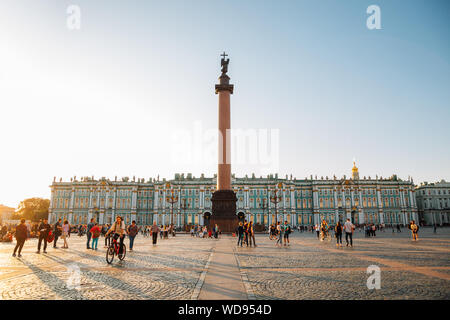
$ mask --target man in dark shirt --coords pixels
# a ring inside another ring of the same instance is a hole
[[[45,218],[41,224],[40,224],[38,228],[39,232],[38,249],[36,253],[40,254],[41,242],[44,241],[43,253],[48,253],[46,252],[47,244],[47,240],[51,227],[49,223],[48,225],[48,220],[46,219]]]
[[[16,256],[16,252],[18,248],[18,256],[20,259],[22,249],[27,238],[28,229],[25,223],[25,219],[21,219],[21,223],[16,227],[15,238],[16,236],[17,243],[14,249],[13,256],[14,257]]]
[[[90,221],[90,223],[88,223],[86,233],[87,231],[87,249],[91,249],[90,247],[90,243],[92,235],[93,234],[89,231],[94,227],[95,223],[94,225],[94,219],[93,217]]]
[[[59,237],[62,233],[61,220],[62,222],[61,218],[55,223],[54,228],[54,236],[55,234],[53,248],[57,248],[56,244]]]

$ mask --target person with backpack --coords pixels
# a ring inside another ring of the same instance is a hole
[[[92,242],[91,249],[93,250],[97,250],[98,244],[98,240],[101,234],[101,230],[97,223],[94,223],[94,226],[88,231],[91,233],[92,237]]]
[[[287,243],[287,245],[290,246],[289,237],[289,235],[292,231],[291,227],[288,223],[288,221],[285,221],[284,230],[284,246],[286,246],[286,241]]]
[[[20,224],[16,227],[15,234],[16,239],[17,243],[14,249],[13,255],[11,256],[16,257],[16,252],[18,249],[18,256],[20,259],[22,249],[27,238],[28,229],[25,223],[25,219],[22,218]]]
[[[95,225],[94,223],[94,219],[93,217],[90,221],[90,223],[88,223],[86,231],[87,237],[87,249],[91,249],[90,247],[90,243],[92,235],[90,231],[94,226]]]
[[[36,253],[40,254],[40,250],[42,241],[44,241],[43,249],[43,253],[48,253],[46,252],[47,244],[47,240],[51,231],[51,227],[47,219],[44,219],[42,223],[40,224],[38,228],[39,232],[38,249]]]
[[[133,251],[133,248],[134,240],[138,232],[138,228],[136,224],[135,220],[133,220],[131,225],[128,227],[127,231],[129,239],[129,250],[132,251]]]

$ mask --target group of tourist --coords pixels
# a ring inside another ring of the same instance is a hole
[[[63,240],[63,249],[69,249],[68,242],[71,231],[77,230],[79,235],[87,234],[86,249],[98,250],[98,239],[103,235],[105,239],[105,248],[109,247],[113,238],[120,241],[120,250],[122,250],[125,235],[129,240],[129,250],[133,251],[135,237],[137,236],[141,228],[133,220],[130,226],[126,226],[121,216],[117,216],[116,221],[111,225],[100,225],[93,219],[86,225],[80,225],[75,228],[69,224],[67,220],[58,219],[53,225],[49,224],[47,219],[43,219],[38,222],[35,229],[38,239],[37,249],[36,253],[40,254],[42,247],[43,253],[47,253],[47,245],[53,242],[53,248],[58,249],[57,243],[60,238]],[[7,226],[0,227],[0,234],[3,238],[3,233],[12,239],[14,233],[17,243],[13,252],[13,257],[21,257],[21,253],[25,242],[30,236],[30,226],[26,223],[25,219],[21,219],[19,225],[9,230]],[[157,236],[162,232],[171,233],[174,235],[173,226],[162,226],[159,228],[156,222],[151,226],[145,226],[146,230],[152,237],[153,246],[157,244]]]
[[[158,233],[161,239],[167,239],[171,233],[175,237],[175,228],[173,224],[158,226],[155,221],[152,226],[139,227],[134,220],[129,226],[126,226],[122,218],[118,216],[113,224],[100,225],[93,219],[86,225],[71,226],[67,220],[58,219],[53,225],[49,224],[47,219],[40,220],[39,223],[27,224],[23,218],[18,226],[4,225],[0,226],[0,240],[11,242],[14,234],[17,242],[12,255],[21,257],[21,252],[27,238],[38,236],[37,253],[40,253],[42,247],[44,253],[47,253],[47,244],[53,242],[53,248],[57,249],[57,243],[59,239],[63,239],[63,249],[69,249],[68,242],[71,231],[78,231],[79,236],[86,234],[87,238],[86,249],[98,250],[98,239],[103,235],[105,239],[105,248],[109,247],[113,238],[119,239],[121,249],[126,235],[129,240],[129,250],[133,251],[135,237],[141,232],[145,237],[151,235],[153,245],[157,244]],[[334,230],[334,235],[337,247],[343,247],[342,236],[345,231],[346,246],[353,246],[353,233],[357,227],[348,219],[342,226],[339,220],[335,226],[330,227],[325,220],[310,228],[317,233],[317,237],[320,241],[331,240],[330,230]],[[276,240],[276,246],[290,246],[289,235],[293,232],[291,227],[286,220],[284,224],[279,221],[275,224],[270,224],[269,231],[269,240]],[[244,243],[248,246],[256,246],[253,222],[239,221],[236,232],[238,238],[237,245],[242,247]],[[220,231],[216,223],[212,228],[198,225],[191,226],[190,233],[192,237],[207,238],[218,238]],[[363,226],[366,237],[376,237],[376,230],[384,230],[384,225],[367,224]],[[407,226],[411,232],[413,241],[418,241],[418,235],[419,227],[413,219]],[[302,227],[299,232],[308,231],[308,227]],[[400,225],[398,225],[398,232],[401,232]]]
[[[253,223],[252,221],[248,222],[245,220],[239,222],[237,228],[236,227],[236,232],[238,239],[237,246],[241,246],[242,247],[244,242],[247,246],[252,246],[256,247],[255,235],[254,230]]]
[[[274,224],[271,224],[268,231],[270,240],[277,240],[275,245],[280,247],[283,246],[283,240],[284,242],[284,246],[290,246],[289,236],[292,232],[292,227],[288,224],[287,220],[283,223],[279,221]]]
[[[364,226],[365,236],[366,237],[374,237],[376,236],[376,232],[378,228],[377,228],[375,224],[367,224]]]
[[[330,228],[334,230],[334,236],[336,239],[336,247],[342,247],[342,236],[344,231],[345,233],[346,246],[353,246],[353,234],[356,228],[356,226],[348,219],[342,226],[339,220],[334,227],[329,227],[326,220],[322,220],[321,224],[316,224],[314,228],[317,234],[317,238],[323,241],[326,239],[331,239],[331,235],[329,232]],[[376,230],[383,230],[384,226],[380,227],[373,224],[366,224],[364,227],[366,237],[376,236]],[[408,225],[408,229],[410,229],[412,234],[412,240],[417,242],[418,238],[418,233],[419,227],[413,219]]]
[[[213,238],[218,239],[219,237],[220,232],[219,228],[217,224],[214,224],[213,227],[208,229],[208,227],[199,225],[191,226],[190,231],[191,237],[204,238]]]

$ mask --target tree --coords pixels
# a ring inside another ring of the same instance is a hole
[[[34,221],[38,221],[41,219],[48,218],[49,207],[50,205],[50,200],[46,199],[38,198],[29,198],[31,199],[26,199],[20,202],[17,212],[20,218],[25,218],[23,219]]]

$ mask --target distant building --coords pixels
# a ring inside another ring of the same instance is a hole
[[[1,204],[0,205],[0,221],[2,221],[9,220],[11,217],[15,212],[15,208],[8,207]]]
[[[419,216],[420,220],[429,225],[442,225],[450,223],[450,183],[443,180],[441,182],[431,183],[425,182],[416,188],[416,196]]]
[[[278,178],[277,174],[257,178],[254,174],[250,177],[237,178],[232,175],[232,187],[237,195],[237,214],[242,213],[250,220],[266,226],[276,221],[288,221],[293,225],[313,225],[324,219],[332,224],[350,217],[355,224],[371,223],[404,224],[417,217],[417,211],[412,180],[405,181],[398,179],[396,175],[386,179],[376,177],[359,179],[358,168],[354,165],[352,171],[352,178],[322,178],[312,177],[299,180],[288,176],[284,179]],[[216,186],[216,177],[208,178],[202,174],[198,179],[189,174],[175,174],[175,178],[169,181],[149,178],[149,180],[124,178],[111,180],[104,178],[96,180],[92,177],[85,177],[79,181],[73,178],[71,182],[53,181],[51,188],[51,202],[49,212],[49,218],[51,222],[58,218],[68,219],[71,224],[86,223],[93,217],[100,223],[111,223],[117,215],[123,216],[127,224],[134,220],[139,224],[151,224],[154,220],[159,224],[168,224],[172,221],[179,226],[187,224],[204,224],[204,213],[211,212],[211,198]],[[167,200],[173,194],[174,198],[172,219],[172,204]],[[273,203],[275,190],[279,201],[276,205]]]

